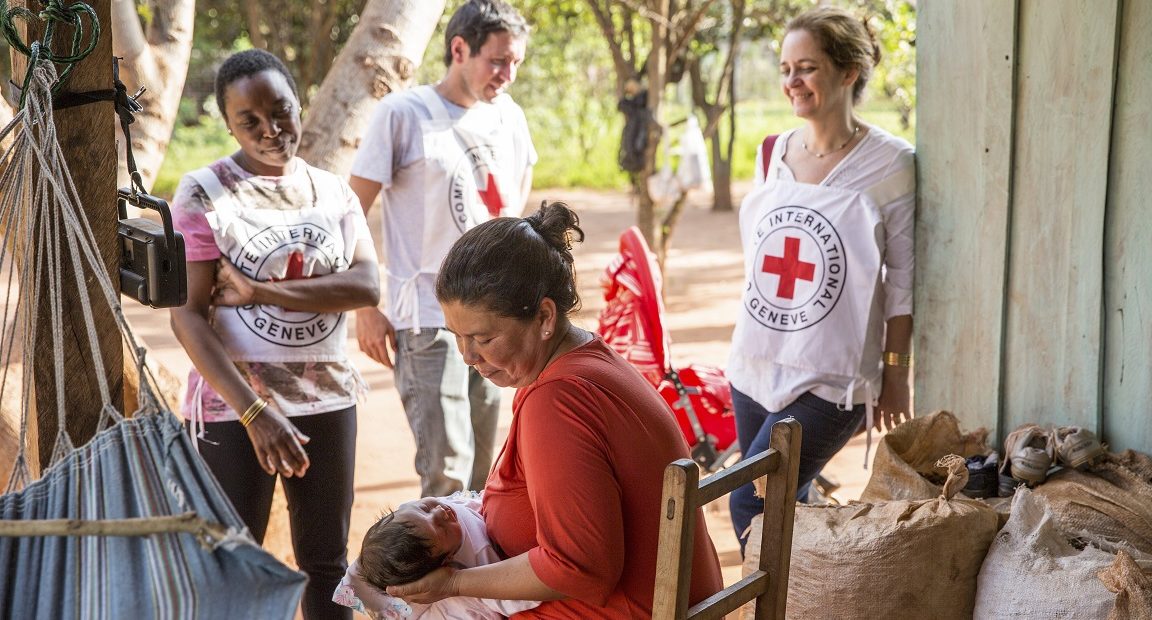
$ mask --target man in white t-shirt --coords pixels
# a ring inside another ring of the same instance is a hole
[[[443,496],[465,489],[481,490],[491,467],[499,405],[499,390],[464,363],[435,298],[434,287],[439,264],[453,243],[468,229],[495,216],[519,216],[526,201],[536,157],[522,109],[503,91],[513,83],[526,51],[528,28],[522,16],[502,0],[471,0],[455,12],[446,29],[445,76],[439,83],[388,95],[378,105],[352,166],[350,184],[367,213],[379,194],[382,205],[382,252],[385,258],[386,309],[368,308],[357,312],[356,332],[361,348],[376,361],[394,369],[396,384],[417,445],[416,462],[423,496]]]

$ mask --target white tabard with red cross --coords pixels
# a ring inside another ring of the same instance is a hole
[[[212,201],[213,209],[206,216],[220,250],[242,273],[258,281],[301,279],[347,270],[354,247],[345,245],[345,240],[357,238],[341,212],[322,208],[316,198],[342,195],[340,188],[317,186],[325,177],[309,174],[314,191],[314,202],[299,209],[269,209],[243,208],[223,187],[211,169],[206,167],[189,173],[204,189]],[[231,360],[252,362],[337,361],[345,359],[346,322],[343,313],[296,312],[272,305],[251,305],[240,307],[214,306],[213,324]]]
[[[851,380],[862,376],[861,362],[880,278],[883,231],[880,212],[876,202],[863,192],[776,179],[771,176],[744,199],[740,213],[740,225],[745,257],[746,285],[732,343],[737,354],[813,373],[835,375]]]
[[[431,85],[414,87],[413,92],[428,110],[431,118],[420,122],[424,160],[424,197],[422,230],[412,232],[421,235],[419,270],[400,282],[395,308],[390,309],[391,317],[412,325],[417,334],[420,330],[420,299],[417,284],[421,275],[436,275],[443,260],[454,243],[467,230],[494,217],[521,215],[524,203],[516,173],[523,168],[523,162],[515,162],[516,134],[506,117],[505,106],[512,105],[506,94],[491,103],[477,101],[458,118],[452,119],[445,102]]]

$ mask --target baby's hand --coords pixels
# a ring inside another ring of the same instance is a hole
[[[419,580],[406,584],[387,587],[387,594],[392,596],[400,597],[409,602],[427,604],[458,595],[456,580],[457,570],[449,567],[440,567]]]

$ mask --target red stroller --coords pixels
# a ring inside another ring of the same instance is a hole
[[[606,306],[599,316],[599,331],[605,342],[637,368],[658,390],[671,407],[690,448],[693,459],[708,472],[715,472],[738,450],[730,387],[721,369],[693,364],[677,369],[671,365],[670,338],[663,326],[662,278],[655,260],[638,228],[632,226],[621,235],[618,254],[609,264],[601,278]]]

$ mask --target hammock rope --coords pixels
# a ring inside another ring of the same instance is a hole
[[[17,322],[23,326],[22,361],[23,368],[32,368],[38,324],[35,319],[42,289],[48,293],[54,384],[58,410],[56,447],[48,466],[54,465],[75,448],[67,430],[66,389],[62,291],[66,286],[74,285],[83,317],[86,337],[100,398],[99,432],[124,418],[113,406],[106,368],[100,350],[91,298],[83,276],[91,276],[97,283],[133,358],[133,363],[141,373],[138,406],[139,413],[152,413],[162,409],[156,393],[155,378],[145,364],[144,351],[127,321],[108,273],[92,242],[94,235],[59,147],[52,111],[51,85],[57,81],[54,66],[42,60],[32,72],[26,105],[0,136],[5,137],[13,126],[22,122],[33,130],[18,134],[10,151],[16,155],[0,178],[0,187],[14,187],[10,173],[28,175],[34,163],[44,174],[37,175],[35,196],[28,201],[42,222],[38,227],[36,219],[20,211],[20,198],[28,198],[22,191],[6,192],[0,200],[0,222],[4,222],[5,239],[35,239],[39,248],[31,269],[23,269],[19,290],[32,292],[31,300],[17,304],[16,319],[5,331],[5,342],[12,343]],[[25,373],[20,426],[21,439],[26,439],[29,414],[30,373]],[[61,266],[63,253],[61,239],[75,251],[67,252],[75,282],[65,282]],[[28,480],[27,444],[22,440],[17,457],[24,469],[12,476]],[[13,357],[10,344],[2,356],[7,363]],[[0,253],[0,270],[4,267],[4,255]],[[24,233],[12,237],[13,228]],[[0,400],[6,386],[0,383]],[[43,276],[46,286],[37,286]]]
[[[9,8],[8,0],[0,0],[0,30],[11,47],[29,58],[29,67],[34,67],[41,61],[64,65],[58,80],[51,85],[51,92],[57,92],[73,69],[76,63],[87,57],[95,48],[101,35],[101,26],[95,10],[90,6],[82,2],[67,3],[61,0],[41,0],[41,12],[36,13],[25,7],[20,6]],[[69,54],[57,54],[53,52],[53,42],[57,26],[62,24],[71,27],[73,33]],[[15,25],[17,18],[29,25],[40,22],[44,27],[43,40],[26,44],[20,36]],[[20,107],[24,107],[33,71],[28,70],[21,90]],[[87,29],[90,33],[87,46],[83,46],[84,33]],[[89,28],[84,29],[84,17],[89,18]]]
[[[10,269],[0,337],[0,403],[5,401],[10,366],[21,364],[19,444],[7,492],[0,496],[0,607],[23,617],[50,618],[127,617],[131,613],[142,618],[291,617],[306,580],[255,545],[236,512],[195,451],[178,420],[158,397],[157,380],[145,362],[144,349],[128,324],[58,142],[53,113],[53,85],[58,84],[55,65],[42,58],[30,66],[22,106],[0,134],[0,140],[13,139],[0,160],[0,270]],[[115,408],[96,328],[94,303],[108,306],[140,379],[135,413],[127,419]],[[35,368],[52,368],[57,417],[55,448],[40,479],[32,480],[27,451]],[[91,362],[100,401],[86,405],[99,414],[96,437],[76,448],[67,428],[65,354],[78,354]],[[79,310],[85,334],[65,334],[64,311]],[[52,359],[36,358],[36,343],[49,340]],[[0,0],[0,14],[10,15],[4,0]],[[76,292],[66,302],[63,291]]]

